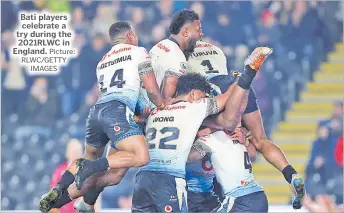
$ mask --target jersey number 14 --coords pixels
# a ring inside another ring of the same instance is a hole
[[[126,81],[124,80],[123,79],[123,69],[119,69],[115,71],[111,79],[111,81],[109,87],[113,87],[116,86],[118,88],[122,88]],[[100,89],[102,93],[108,92],[106,87],[104,87],[104,75],[101,75],[98,82],[100,85]]]

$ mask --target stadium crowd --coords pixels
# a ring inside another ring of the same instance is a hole
[[[265,126],[268,132],[272,131],[276,123],[283,118],[284,113],[293,101],[298,99],[298,94],[305,83],[311,79],[312,73],[326,57],[327,53],[333,49],[334,43],[341,40],[343,21],[340,17],[340,2],[330,1],[272,1],[194,2],[163,0],[156,2],[130,2],[118,1],[104,2],[87,0],[83,1],[47,1],[37,0],[32,2],[28,1],[6,1],[1,3],[2,36],[1,55],[2,125],[2,150],[11,149],[11,153],[2,152],[2,209],[35,209],[40,195],[48,189],[52,172],[56,166],[64,161],[65,146],[70,138],[77,138],[82,142],[85,134],[85,121],[89,109],[96,101],[99,96],[96,80],[95,68],[102,55],[111,48],[107,31],[110,25],[117,20],[130,20],[137,31],[141,45],[149,49],[155,44],[169,35],[167,31],[171,16],[174,12],[183,8],[191,8],[200,15],[205,40],[215,44],[223,49],[227,57],[228,70],[242,71],[244,59],[253,48],[259,45],[268,45],[274,48],[274,53],[258,74],[254,83]],[[71,25],[75,32],[74,45],[80,54],[64,67],[58,76],[30,76],[9,53],[14,42],[14,30],[18,23],[17,16],[22,11],[40,11],[49,10],[55,12],[67,12],[71,14]],[[325,171],[324,168],[332,168],[336,161],[333,153],[338,149],[335,142],[343,144],[342,129],[338,125],[343,116],[341,106],[337,104],[333,119],[319,123],[319,139],[314,142],[311,158],[306,171],[308,184],[322,184],[323,189],[311,193],[315,195],[339,188],[335,182],[338,172],[342,172],[343,160],[338,159],[338,170]],[[131,169],[119,186],[108,188],[102,193],[102,208],[129,208],[131,204],[132,182],[136,171]],[[288,85],[291,81],[295,86],[295,90],[290,91]],[[318,153],[324,147],[328,148],[328,154]]]

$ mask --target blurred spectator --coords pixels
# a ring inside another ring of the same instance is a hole
[[[96,16],[93,20],[92,23],[91,32],[91,36],[93,36],[97,34],[101,34],[105,37],[104,38],[108,39],[108,31],[111,25],[115,22],[117,18],[117,14],[112,11],[112,7],[109,4],[105,3],[101,3],[98,7],[97,9]]]
[[[17,21],[17,15],[13,5],[11,1],[5,1],[1,2],[1,33],[2,33],[8,30],[12,30],[12,29],[15,25]]]
[[[47,8],[49,8],[51,12],[56,12],[54,13],[61,12],[65,12],[67,13],[71,11],[71,8],[70,1],[66,0],[61,0],[57,1],[53,0],[46,0],[45,3]]]
[[[130,12],[131,16],[131,23],[136,31],[137,35],[139,39],[140,43],[146,44],[150,42],[151,36],[155,36],[154,35],[151,31],[151,27],[148,22],[143,21],[145,20],[145,12],[142,8],[138,7],[134,7]]]
[[[71,26],[75,31],[77,35],[84,34],[86,33],[88,25],[88,22],[85,22],[84,17],[84,13],[81,7],[78,7],[73,10],[71,22]]]
[[[32,1],[21,1],[20,4],[20,8],[21,10],[30,11],[37,11],[43,9],[45,4],[44,1],[45,0],[34,0]]]
[[[261,15],[261,25],[258,29],[259,33],[258,41],[260,45],[265,46],[269,46],[273,48],[274,48],[278,45],[280,37],[280,32],[278,27],[276,21],[275,15],[269,10],[264,10],[262,14]]]
[[[313,213],[320,212],[332,212],[330,213],[339,212],[343,212],[343,209],[341,209],[337,206],[336,205],[332,197],[328,195],[319,195],[315,197],[317,198],[316,199],[314,203],[310,198],[306,196],[303,200],[303,202],[304,206],[311,212],[315,212]]]
[[[9,31],[5,31],[7,32],[2,33],[2,47],[3,53],[2,57],[3,62],[5,62],[2,66],[2,70],[4,71],[2,75],[3,79],[3,84],[2,99],[7,101],[2,101],[3,114],[11,114],[15,112],[18,112],[19,108],[23,102],[23,99],[25,94],[26,82],[24,73],[18,58],[10,57],[10,50],[13,46],[15,42],[14,34]]]
[[[164,27],[161,25],[155,25],[152,30],[152,40],[150,44],[148,45],[151,47],[152,47],[159,42],[167,37],[166,31]]]
[[[343,134],[338,140],[336,145],[335,152],[335,158],[336,162],[339,167],[343,167],[344,163],[343,158]]]
[[[26,103],[19,114],[19,118],[21,126],[17,128],[15,136],[17,140],[22,140],[26,137],[32,134],[37,133],[49,138],[51,133],[51,129],[56,119],[57,109],[58,100],[55,92],[48,90],[48,81],[44,78],[37,78],[31,88],[29,97]]]
[[[65,157],[67,161],[59,165],[53,172],[50,184],[50,189],[51,189],[56,186],[56,185],[59,181],[70,163],[74,160],[80,158],[82,155],[82,146],[80,142],[76,139],[70,139],[68,143],[66,148]],[[76,212],[76,210],[74,210],[73,206],[76,200],[73,201],[65,205],[60,208],[60,212]]]
[[[71,1],[72,6],[73,8],[80,7],[81,7],[84,12],[84,16],[87,21],[91,21],[96,15],[97,8],[99,3],[98,1],[88,0],[84,0],[82,1]]]

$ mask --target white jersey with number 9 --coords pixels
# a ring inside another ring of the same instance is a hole
[[[187,62],[187,72],[196,72],[201,74],[205,76],[209,79],[215,76],[220,75],[228,75],[227,70],[227,65],[226,58],[223,52],[220,48],[216,46],[202,41],[198,41],[194,50],[194,51],[190,56]]]
[[[101,60],[97,66],[97,76],[99,87],[103,95],[97,103],[102,103],[114,100],[120,101],[126,104],[133,112],[138,99],[140,86],[140,76],[148,73],[149,72],[153,72],[151,65],[151,59],[145,48],[126,44],[116,44]]]

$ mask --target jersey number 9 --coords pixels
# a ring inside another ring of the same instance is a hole
[[[162,136],[159,142],[159,149],[163,149],[176,150],[177,146],[178,145],[172,144],[165,144],[171,141],[175,140],[179,138],[179,129],[175,127],[164,127],[158,132],[163,135],[167,133],[173,133],[169,136],[163,137]],[[156,148],[156,144],[154,143],[149,143],[156,138],[157,130],[156,128],[149,128],[146,132],[146,136],[149,149],[154,149]]]
[[[115,71],[111,79],[111,81],[109,87],[117,86],[115,87],[119,88],[122,88],[126,81],[124,80],[123,79],[123,69],[119,69]],[[107,87],[104,87],[104,75],[100,75],[98,83],[100,84],[100,89],[102,93],[108,92],[107,91]]]

